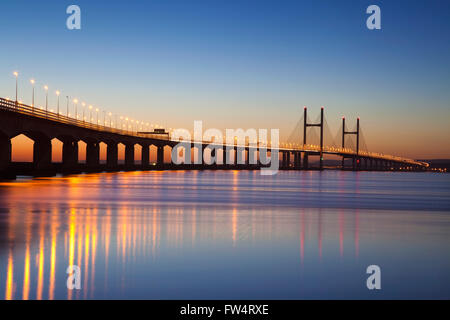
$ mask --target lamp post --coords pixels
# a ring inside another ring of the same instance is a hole
[[[18,96],[18,75],[19,75],[17,71],[14,71],[13,74],[15,76],[16,80],[16,92],[15,90],[16,95],[15,100],[16,106],[17,108]]]
[[[109,112],[110,122],[110,128],[112,128],[112,114],[113,113]]]
[[[78,99],[75,98],[73,101],[75,106],[75,119],[78,120],[78,111],[77,107],[78,103]]]
[[[32,110],[34,113],[34,104],[35,98],[34,100],[35,92],[35,80],[33,79],[31,79],[30,82],[32,85]]]
[[[48,109],[48,86],[46,85],[45,84],[44,89],[46,92],[46,115],[47,117]]]
[[[90,114],[89,119],[89,121],[91,124],[93,119],[92,118],[92,110],[93,106],[91,105],[89,105]]]
[[[98,127],[99,124],[98,119],[99,121],[98,117],[98,114],[99,110],[100,109],[96,108],[96,123]]]
[[[82,119],[84,123],[85,121],[85,106],[86,106],[85,102],[82,102],[82,108],[83,110],[82,115]]]
[[[67,107],[66,114],[68,118],[69,116],[69,96],[66,96],[67,100]]]
[[[60,109],[59,98],[60,92],[58,90],[54,93],[56,93],[57,99],[57,117],[59,117],[60,113]]]

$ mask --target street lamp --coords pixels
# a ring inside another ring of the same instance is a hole
[[[60,114],[60,110],[59,99],[60,93],[58,90],[55,92],[57,96],[57,113],[58,115],[57,114],[58,118]]]
[[[99,110],[100,109],[96,108],[96,117],[97,127],[99,123],[98,121],[99,119],[98,118],[98,114]]]
[[[31,79],[30,82],[32,85],[32,109],[34,112],[34,104],[35,88],[35,80],[33,79]]]
[[[68,118],[69,116],[69,96],[66,96],[67,100],[67,107],[66,114]]]
[[[17,71],[14,71],[13,74],[16,78],[16,99],[15,97],[16,106],[17,108],[18,96],[18,75],[19,75]]]
[[[82,106],[83,110],[82,117],[83,122],[85,122],[85,106],[86,106],[85,102],[82,102]]]
[[[110,128],[112,128],[112,114],[113,113],[109,112],[110,122]]]
[[[78,112],[77,107],[78,103],[78,99],[75,98],[73,101],[75,105],[75,119],[78,119]]]
[[[49,86],[45,85],[44,88],[46,92],[46,115],[48,112],[48,87]]]
[[[93,106],[91,105],[89,105],[90,114],[89,118],[89,122],[92,123],[92,110]]]

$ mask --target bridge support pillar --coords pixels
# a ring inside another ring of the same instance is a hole
[[[248,159],[247,164],[249,165],[253,165],[257,164],[257,150],[254,148],[249,148],[248,151]]]
[[[141,158],[141,165],[143,168],[147,168],[149,166],[150,156],[149,149],[149,145],[142,145]]]
[[[306,152],[305,151],[303,158],[303,169],[307,170],[309,167],[309,161],[308,157],[309,159],[309,154]]]
[[[163,166],[164,164],[164,146],[158,146],[157,149],[157,165],[159,166]]]
[[[298,154],[297,152],[293,152],[294,158],[294,165],[293,163],[294,169],[297,169],[298,165]]]
[[[248,148],[244,148],[243,151],[243,158],[245,166],[248,166],[250,162],[249,163],[250,155],[250,150]]]
[[[99,143],[97,142],[87,142],[86,149],[86,163],[88,167],[93,168],[100,166],[99,165]]]
[[[205,155],[205,150],[207,145],[201,144],[199,150],[200,150],[199,153],[199,161],[200,159],[199,163],[202,167],[205,166],[206,166]]]
[[[11,140],[6,136],[0,138],[0,177],[13,178],[15,178],[15,174],[7,172],[11,162],[12,147]]]
[[[134,166],[134,144],[126,144],[125,147],[125,165],[126,169],[132,169]]]
[[[34,169],[39,170],[49,170],[51,167],[52,147],[51,140],[47,138],[39,138],[34,141],[33,150],[33,159]]]
[[[78,164],[78,141],[69,140],[63,142],[62,158],[63,166],[64,170],[73,170]]]
[[[110,169],[117,169],[118,165],[118,144],[116,143],[108,143],[107,146],[107,168]]]
[[[289,152],[287,151],[281,151],[282,155],[283,153],[283,158],[281,163],[281,167],[285,169],[289,167]]]
[[[247,164],[246,159],[246,149],[242,147],[238,147],[237,149],[236,147],[236,164],[241,165],[245,165]]]

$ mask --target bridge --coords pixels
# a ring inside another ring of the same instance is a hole
[[[235,143],[231,145],[227,142],[183,140],[184,143],[206,156],[209,147],[213,146],[218,148],[209,150],[209,156],[215,156],[215,150],[222,150],[222,157],[232,158],[232,162],[208,164],[204,161],[193,163],[189,161],[179,164],[164,161],[164,149],[175,147],[180,141],[172,138],[170,134],[162,134],[158,130],[151,132],[142,132],[138,126],[124,128],[104,119],[102,123],[89,121],[84,118],[71,117],[69,111],[65,115],[0,97],[0,177],[14,179],[17,175],[50,176],[60,173],[69,174],[73,173],[133,170],[206,169],[255,169],[265,166],[259,162],[255,164],[249,160],[253,158],[260,159],[263,146],[256,142]],[[277,159],[282,170],[293,170],[324,169],[324,154],[342,158],[339,168],[345,170],[421,171],[427,168],[429,164],[409,159],[360,150],[360,126],[358,117],[356,131],[347,131],[344,117],[342,121],[342,144],[338,147],[324,145],[324,107],[321,108],[320,121],[311,124],[307,119],[307,109],[305,106],[303,120],[303,143],[283,143],[276,147],[265,145],[267,154],[277,151]],[[12,146],[11,139],[22,134],[33,140],[33,162],[28,164],[12,162]],[[55,138],[62,142],[62,163],[52,163],[52,142]],[[307,130],[311,127],[317,127],[320,131],[320,141],[318,145],[307,144]],[[78,141],[86,142],[86,162],[79,161]],[[350,135],[356,136],[356,148],[350,148],[345,145],[345,138]],[[100,162],[100,143],[107,144],[106,163]],[[118,144],[123,144],[125,148],[124,163],[119,163]],[[140,145],[142,148],[140,161],[135,162],[135,145]],[[150,146],[156,147],[156,162],[150,162]],[[318,157],[318,165],[313,166],[310,157]]]

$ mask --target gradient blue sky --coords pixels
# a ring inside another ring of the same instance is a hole
[[[193,120],[203,120],[205,127],[230,128],[281,128],[281,137],[288,138],[301,114],[303,105],[309,106],[312,119],[317,117],[321,105],[326,106],[326,118],[336,132],[341,116],[345,115],[351,123],[359,115],[370,150],[417,158],[450,158],[450,1],[244,1],[110,1],[42,1],[2,0],[0,24],[2,47],[0,54],[0,96],[14,97],[14,69],[20,72],[20,96],[26,103],[31,100],[30,78],[35,78],[39,87],[48,84],[52,93],[58,88],[62,93],[115,113],[171,127],[192,128]],[[66,7],[71,4],[80,5],[82,12],[82,29],[77,31],[66,30]],[[366,28],[366,8],[371,4],[380,5],[382,15],[382,30],[372,32]],[[37,93],[37,103],[44,104],[44,91],[39,89]],[[50,104],[56,104],[56,99],[52,94]]]

